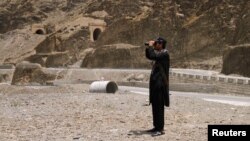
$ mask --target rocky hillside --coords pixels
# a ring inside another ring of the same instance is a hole
[[[222,67],[222,56],[224,51],[230,46],[235,46],[250,43],[250,37],[249,25],[250,19],[250,2],[246,0],[239,1],[235,0],[195,0],[191,1],[185,0],[156,0],[152,1],[148,0],[135,0],[133,1],[125,0],[57,0],[53,1],[49,0],[2,0],[0,3],[0,46],[0,50],[8,50],[9,46],[13,46],[10,52],[14,52],[17,45],[13,45],[9,40],[13,40],[9,35],[16,36],[18,31],[25,31],[26,34],[33,34],[30,29],[33,24],[53,25],[57,26],[48,33],[52,33],[55,38],[55,52],[65,52],[62,54],[67,54],[66,60],[67,64],[59,63],[53,66],[53,56],[50,62],[43,62],[44,66],[55,67],[73,64],[83,59],[82,67],[98,66],[101,62],[106,51],[110,53],[109,49],[100,49],[106,45],[131,44],[127,46],[142,46],[145,41],[161,36],[165,37],[168,41],[168,48],[171,55],[172,67],[196,68],[220,70]],[[127,63],[112,63],[112,58],[99,67],[145,67],[145,64],[139,65],[132,64],[142,62],[146,59],[139,55],[136,63],[126,56],[119,55],[119,50],[113,51],[113,55],[118,57],[120,61],[130,61],[131,64],[123,66]],[[103,20],[106,24],[106,28],[94,41],[90,39],[92,35],[87,27],[92,19],[99,20]],[[23,57],[12,61],[1,59],[1,63],[17,63],[21,60],[27,60],[32,61],[32,58]],[[1,53],[2,58],[10,58],[12,57]],[[133,49],[131,51],[140,52],[142,49]],[[35,43],[37,39],[27,40]],[[139,53],[132,53],[134,58]],[[93,60],[96,63],[93,65],[89,60]],[[89,22],[84,27],[83,22]],[[91,52],[95,57],[89,55],[89,51]],[[77,20],[84,17],[86,19]],[[33,46],[35,51],[37,46]],[[25,54],[25,49],[21,54]],[[103,53],[93,53],[99,51]],[[43,36],[52,36],[48,34]]]
[[[0,33],[4,33],[15,29],[21,29],[26,27],[24,26],[29,26],[34,23],[49,23],[56,24],[60,22],[69,20],[69,16],[70,17],[78,15],[81,15],[81,7],[85,8],[85,5],[88,5],[91,0],[35,0],[37,1],[31,0],[1,0],[0,3]]]
[[[221,0],[217,1],[206,0],[202,1],[200,0],[192,1],[163,1],[157,0],[153,3],[149,2],[138,2],[141,4],[133,4],[137,6],[140,5],[140,7],[130,8],[138,10],[134,13],[132,12],[117,20],[114,24],[110,25],[109,29],[101,38],[100,44],[108,44],[116,42],[124,42],[138,45],[142,45],[145,40],[154,38],[160,35],[167,38],[169,42],[169,49],[172,54],[173,63],[172,64],[177,67],[200,67],[194,65],[205,60],[213,59],[211,61],[215,60],[222,55],[227,46],[249,43],[250,39],[249,23],[250,19],[249,14],[250,3],[246,1]],[[213,66],[209,66],[205,69],[215,69],[221,66],[215,61]],[[114,9],[114,13],[119,13],[119,5],[116,12]],[[121,6],[125,5],[130,2],[126,1]],[[127,4],[127,8],[132,7]]]

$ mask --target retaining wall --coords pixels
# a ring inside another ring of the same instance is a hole
[[[185,69],[171,69],[170,74],[170,90],[175,91],[197,92],[210,93],[221,93],[233,95],[235,94],[246,95],[250,95],[250,78],[230,76],[222,75],[217,72],[207,71],[201,71],[200,74],[198,69],[197,72],[193,72],[193,71],[185,73]],[[64,73],[64,79],[58,80],[54,82],[55,84],[72,83],[90,83],[96,80],[109,80],[116,81],[120,85],[146,87],[148,88],[148,82],[150,74],[150,70],[134,69],[74,69],[70,69],[66,70],[64,69],[60,70],[56,69],[51,69],[48,71],[59,73]]]
[[[196,70],[191,70],[193,71],[182,69],[170,69],[170,90],[177,91],[195,92],[214,93],[235,94],[246,95],[250,96],[250,78],[230,76],[222,75],[217,72],[210,71]],[[150,74],[150,70],[136,69],[79,69],[67,68],[69,69],[64,68],[60,69],[50,68],[44,68],[44,71],[48,73],[55,74],[59,76],[63,76],[63,79],[56,79],[55,81],[51,82],[53,85],[81,83],[90,83],[97,80],[109,80],[116,81],[120,85],[133,86],[144,87],[148,87],[148,82]],[[8,72],[11,77],[14,71],[13,69],[6,69],[4,70],[0,70],[0,74]]]

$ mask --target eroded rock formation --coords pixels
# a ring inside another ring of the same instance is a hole
[[[46,85],[50,83],[50,81],[57,79],[60,79],[60,76],[57,76],[53,74],[50,74],[44,71],[43,70],[40,64],[25,62],[19,63],[16,67],[13,77],[12,82],[11,84],[16,85]]]
[[[242,75],[248,77],[250,77],[250,45],[242,45],[244,46],[240,46],[232,47],[226,50],[223,56],[223,62],[222,73],[227,74],[235,74]]]

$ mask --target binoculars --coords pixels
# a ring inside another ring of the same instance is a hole
[[[144,44],[145,46],[149,46],[149,42],[145,42]],[[155,41],[153,45],[153,46],[157,44],[157,41]]]

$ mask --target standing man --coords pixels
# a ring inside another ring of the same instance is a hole
[[[149,41],[147,45],[146,52],[146,57],[151,60],[154,61],[150,77],[150,84],[149,88],[150,88],[149,96],[150,104],[152,104],[153,122],[154,129],[149,130],[146,132],[151,132],[153,136],[161,135],[164,134],[164,105],[168,107],[169,107],[170,102],[169,101],[169,75],[170,59],[168,51],[166,50],[166,46],[167,42],[164,38],[160,37],[153,41]]]

